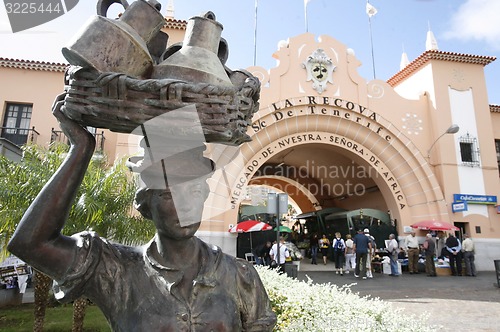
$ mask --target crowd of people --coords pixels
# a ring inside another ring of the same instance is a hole
[[[465,276],[476,276],[474,244],[468,233],[463,235],[463,243],[452,233],[447,234],[443,232],[430,232],[426,234],[423,241],[416,234],[413,230],[399,242],[395,234],[390,234],[385,243],[385,248],[377,248],[375,239],[370,233],[369,228],[359,229],[355,235],[348,234],[344,237],[337,231],[331,239],[324,233],[321,237],[313,233],[308,240],[309,247],[308,254],[313,265],[318,265],[318,256],[324,265],[329,264],[328,258],[333,256],[333,262],[335,266],[335,273],[341,276],[353,272],[355,277],[365,279],[373,278],[372,266],[374,261],[381,262],[381,256],[387,256],[390,267],[390,276],[396,277],[401,274],[400,263],[407,267],[409,274],[419,274],[425,265],[425,273],[430,277],[436,277],[436,260],[445,266],[449,266],[452,275],[457,276],[463,275],[462,261],[465,265]],[[277,246],[269,241],[256,248],[257,264],[271,265],[271,261],[276,260]],[[283,250],[280,251],[279,266],[283,269],[288,251],[282,242]]]

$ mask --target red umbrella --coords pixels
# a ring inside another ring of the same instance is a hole
[[[231,228],[229,230],[230,233],[244,233],[258,231],[262,231],[271,230],[272,226],[266,223],[255,220],[248,220],[239,223]]]
[[[430,220],[425,220],[412,224],[411,226],[412,228],[416,228],[422,230],[447,231],[457,231],[461,230],[457,227],[447,222],[442,221]]]
[[[255,220],[248,220],[239,223],[228,230],[231,233],[244,233],[271,230],[272,226],[266,223]],[[250,233],[250,245],[252,251],[252,245],[252,237]]]

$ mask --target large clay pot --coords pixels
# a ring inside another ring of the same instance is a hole
[[[103,72],[115,72],[124,73],[134,77],[149,77],[153,66],[153,60],[148,50],[147,44],[156,36],[165,23],[164,17],[160,13],[161,5],[155,0],[136,0],[129,7],[126,0],[98,0],[97,15],[92,17],[73,38],[68,45],[61,50],[63,54],[70,64],[85,67],[91,67]],[[110,19],[105,16],[109,6],[114,3],[120,3],[126,9],[119,19]]]
[[[177,79],[190,82],[200,82],[226,86],[231,86],[232,84],[218,55],[221,42],[221,34],[223,27],[220,23],[216,21],[215,16],[212,12],[208,12],[203,16],[196,16],[189,19],[186,29],[185,37],[182,43],[182,47],[176,49],[173,53],[169,54],[165,60],[153,68],[152,78],[159,79],[166,78],[173,79]]]

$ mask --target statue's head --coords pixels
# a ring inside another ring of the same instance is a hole
[[[194,235],[200,224],[203,210],[203,205],[209,194],[209,187],[206,181],[212,174],[214,170],[214,164],[210,159],[203,156],[204,146],[178,152],[142,168],[135,168],[136,171],[140,169],[139,176],[142,187],[136,192],[135,206],[144,217],[154,221],[159,233],[164,231],[166,235],[177,238],[181,238]]]

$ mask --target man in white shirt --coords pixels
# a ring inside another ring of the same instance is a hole
[[[275,260],[277,264],[279,267],[279,271],[283,273],[285,272],[285,266],[286,258],[291,256],[285,244],[284,238],[280,235],[280,239],[279,248],[277,243],[273,244],[270,251],[271,260]],[[278,253],[278,247],[279,249],[279,256]]]
[[[387,248],[388,254],[389,252],[390,264],[391,272],[390,276],[394,276],[394,277],[399,275],[398,270],[397,260],[398,258],[398,244],[395,238],[395,234],[390,234]]]
[[[418,274],[418,272],[419,246],[418,239],[415,235],[415,231],[412,230],[410,234],[405,239],[405,245],[408,252],[408,262],[409,270],[410,274]]]

